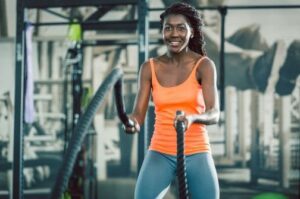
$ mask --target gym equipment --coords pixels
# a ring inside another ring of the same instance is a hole
[[[176,123],[177,141],[177,174],[179,189],[179,198],[182,199],[187,199],[189,198],[188,194],[188,188],[186,176],[186,162],[184,152],[184,141],[185,125],[183,121],[179,121]],[[177,116],[184,115],[184,112],[178,110],[176,113]]]
[[[110,74],[106,78],[101,85],[95,94],[95,95],[86,109],[86,110],[80,117],[72,135],[67,149],[63,161],[62,165],[58,173],[55,184],[52,190],[51,197],[52,199],[56,199],[61,197],[66,188],[77,156],[80,150],[82,143],[93,118],[97,111],[103,100],[105,95],[114,84],[115,86],[115,90],[117,107],[119,116],[121,121],[125,124],[130,124],[129,120],[125,112],[123,103],[122,92],[122,79],[123,71],[119,68],[114,68]]]

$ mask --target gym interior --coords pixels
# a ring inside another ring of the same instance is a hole
[[[56,0],[49,1],[33,0],[0,0],[0,199],[38,199],[42,198],[87,199],[133,199],[136,180],[151,138],[155,116],[153,103],[150,99],[146,120],[139,134],[130,135],[125,133],[122,127],[122,117],[132,111],[137,91],[138,70],[143,62],[166,51],[161,35],[159,16],[161,12],[175,1],[169,0]],[[220,0],[184,0],[198,9],[205,23],[204,32],[207,55],[214,61],[217,70],[221,117],[218,124],[207,126],[214,161],[217,169],[221,199],[299,199],[300,172],[300,3],[296,0],[283,0],[279,1],[267,0],[256,1]],[[178,199],[178,183],[175,179],[164,199]]]

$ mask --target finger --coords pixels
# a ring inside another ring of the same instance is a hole
[[[136,120],[129,119],[127,125],[130,126],[134,126],[136,122],[134,121]]]
[[[130,127],[132,126],[128,127],[129,126],[126,127],[125,125],[125,132],[128,134],[133,134],[137,132],[137,129],[134,127]]]
[[[183,121],[185,117],[181,115],[180,115],[176,117],[176,121]]]

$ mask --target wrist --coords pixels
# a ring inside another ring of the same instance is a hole
[[[194,116],[192,115],[188,115],[187,117],[186,115],[187,124],[186,124],[188,128],[191,124],[195,123],[194,122]]]

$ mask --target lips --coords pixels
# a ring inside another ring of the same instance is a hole
[[[180,42],[178,41],[170,41],[169,44],[170,46],[174,46],[175,47],[180,45]]]

